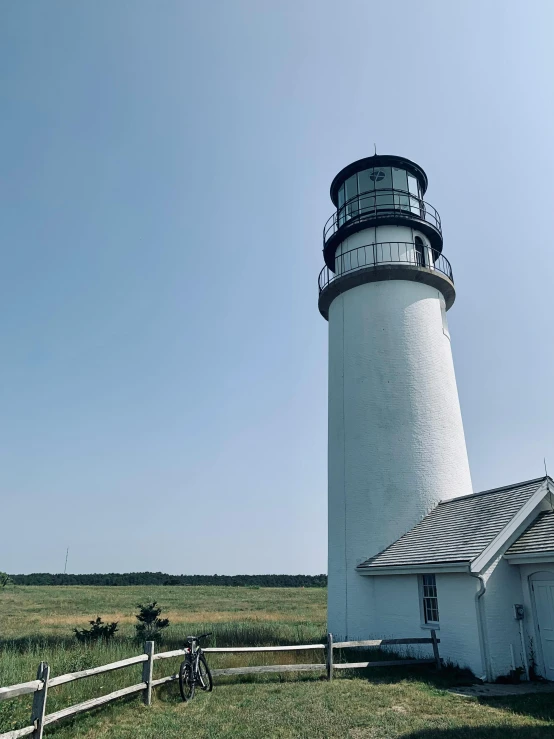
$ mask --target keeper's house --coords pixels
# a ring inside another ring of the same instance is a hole
[[[415,626],[440,629],[441,655],[461,665],[468,665],[477,676],[490,680],[520,666],[526,675],[530,668],[548,679],[554,680],[554,534],[553,487],[551,478],[541,478],[519,484],[456,498],[439,503],[422,521],[384,550],[358,565],[356,570],[372,593],[372,602],[380,603],[378,632],[383,633],[413,634]]]

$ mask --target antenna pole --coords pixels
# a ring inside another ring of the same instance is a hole
[[[68,559],[69,547],[67,547],[65,559],[64,571],[64,575],[67,574],[67,563]]]

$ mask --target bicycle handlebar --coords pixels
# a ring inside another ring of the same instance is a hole
[[[197,642],[202,639],[212,635],[213,633],[214,632],[210,632],[197,636],[191,636],[187,637],[187,642],[197,641]]]

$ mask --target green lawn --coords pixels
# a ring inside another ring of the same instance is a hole
[[[213,694],[201,694],[188,704],[177,703],[176,686],[166,689],[150,708],[136,704],[129,704],[84,718],[54,734],[57,739],[76,737],[95,739],[179,739],[187,732],[196,737],[210,739],[259,739],[267,737],[283,739],[345,739],[386,739],[416,737],[423,739],[464,739],[471,737],[482,739],[544,739],[554,737],[554,708],[551,696],[496,700],[487,705],[454,696],[436,688],[421,678],[390,683],[374,682],[354,677],[337,679],[331,683],[313,679],[296,681],[231,684],[215,687]]]
[[[213,694],[200,693],[190,704],[181,704],[176,683],[156,689],[153,706],[146,708],[137,697],[108,706],[47,730],[46,735],[59,739],[81,738],[98,739],[178,739],[190,731],[193,736],[214,739],[237,737],[389,739],[455,739],[469,737],[488,739],[554,739],[554,695],[527,696],[478,702],[454,696],[444,690],[461,678],[454,670],[437,673],[426,666],[341,673],[329,684],[319,674],[289,673],[281,677],[271,674],[218,679]],[[39,660],[47,659],[54,675],[103,664],[140,652],[140,647],[132,640],[135,603],[155,599],[165,608],[172,622],[165,648],[181,645],[184,635],[213,629],[215,645],[229,646],[318,642],[325,632],[325,591],[321,589],[260,589],[212,587],[18,587],[0,594],[0,686],[33,679]],[[48,698],[48,712],[140,682],[140,666],[136,666],[52,689]],[[73,642],[71,629],[98,615],[121,622],[120,636],[109,645],[84,647]],[[322,652],[208,656],[212,667],[283,662],[324,661]],[[31,700],[28,696],[0,703],[0,733],[28,724]],[[155,663],[155,678],[177,671],[178,659]]]

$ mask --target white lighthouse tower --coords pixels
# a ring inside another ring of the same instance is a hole
[[[377,155],[351,163],[333,179],[330,196],[336,209],[324,228],[324,266],[319,279],[319,310],[329,323],[329,401],[328,473],[329,551],[328,627],[334,634],[350,638],[367,638],[367,634],[382,629],[382,602],[378,603],[372,578],[362,577],[355,569],[360,562],[383,550],[420,521],[438,501],[472,493],[472,488],[446,315],[455,298],[452,270],[444,255],[441,225],[437,211],[423,200],[427,185],[426,173],[415,163],[402,157]]]

